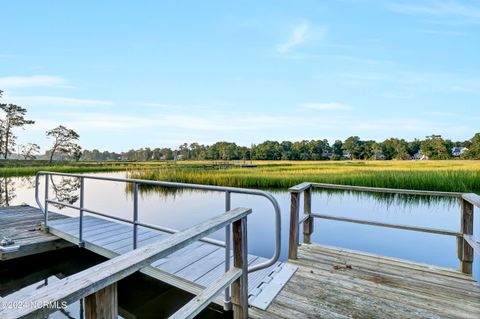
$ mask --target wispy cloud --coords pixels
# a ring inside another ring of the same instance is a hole
[[[402,3],[404,4],[396,3],[390,5],[391,9],[397,12],[409,14],[421,14],[439,17],[453,17],[469,19],[473,19],[477,20],[480,19],[480,8],[477,6],[468,5],[454,1],[430,1],[424,4],[412,3]]]
[[[308,21],[304,21],[299,24],[294,26],[291,31],[289,38],[284,43],[278,44],[276,49],[280,53],[286,53],[290,51],[297,46],[303,43],[309,36],[310,27]]]
[[[3,89],[29,88],[34,87],[72,87],[67,85],[67,81],[63,78],[58,76],[38,75],[34,75],[32,76],[16,76],[0,77],[0,88]]]
[[[464,36],[467,34],[464,32],[455,31],[445,30],[437,30],[425,29],[420,31],[423,33],[435,35],[444,36]]]
[[[338,74],[338,81],[342,82],[347,85],[360,87],[373,86],[388,88],[389,93],[393,93],[391,88],[396,88],[396,90],[405,91],[400,95],[407,95],[411,97],[413,93],[424,92],[444,92],[479,94],[480,90],[480,78],[469,74],[454,73],[426,72],[411,71],[407,70],[402,71],[394,70],[390,70],[383,72],[347,73]]]
[[[113,105],[113,102],[108,100],[83,99],[79,98],[62,97],[54,96],[15,96],[5,95],[3,100],[8,103],[19,104],[24,106],[51,107],[81,107],[104,106],[108,106]]]
[[[325,103],[305,103],[300,105],[304,108],[317,110],[334,111],[342,110],[342,111],[346,110],[350,110],[353,108],[349,105],[340,103],[332,102],[329,102]]]

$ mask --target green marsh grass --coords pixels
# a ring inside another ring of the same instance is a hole
[[[192,162],[139,171],[131,171],[128,177],[143,179],[239,187],[273,189],[285,189],[305,181],[337,184],[408,189],[461,192],[480,192],[480,161],[474,161],[353,161],[295,162],[268,161],[264,162],[254,162],[257,167],[245,168],[236,166],[228,168],[214,169],[205,169],[205,162],[196,163]]]
[[[123,171],[131,169],[131,167],[107,166],[72,166],[66,165],[62,166],[55,165],[51,166],[20,166],[4,167],[0,167],[0,177],[26,176],[34,175],[39,171],[50,171],[68,173],[79,173],[96,172]]]

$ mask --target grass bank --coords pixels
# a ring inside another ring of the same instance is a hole
[[[427,161],[423,162],[413,161],[345,161],[311,162],[280,162],[267,161],[265,162],[252,162],[258,166],[248,168],[235,166],[226,168],[206,169],[204,163],[190,163],[168,166],[164,165],[154,169],[139,171],[132,171],[129,175],[133,178],[216,185],[253,188],[287,188],[305,181],[376,187],[463,192],[473,192],[480,193],[480,161]]]
[[[115,171],[128,170],[132,167],[108,166],[81,166],[59,165],[54,165],[52,166],[20,166],[4,167],[0,167],[0,177],[27,176],[35,175],[39,171],[50,171],[68,173],[76,173],[99,172],[104,172]]]

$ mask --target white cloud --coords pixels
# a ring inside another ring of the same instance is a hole
[[[295,47],[301,44],[308,38],[310,29],[309,23],[305,21],[297,25],[292,28],[290,36],[287,41],[278,45],[277,46],[277,51],[281,53],[286,53],[293,49]]]
[[[350,110],[353,108],[349,105],[344,104],[340,103],[332,102],[329,102],[325,103],[305,103],[301,105],[303,107],[308,109],[323,110]]]
[[[3,89],[27,88],[34,87],[68,87],[66,81],[61,77],[55,76],[37,75],[32,76],[18,76],[0,77],[0,88]]]
[[[33,106],[52,107],[59,106],[72,107],[76,107],[107,106],[114,105],[112,101],[105,100],[83,99],[66,97],[50,96],[15,96],[5,95],[3,100],[4,102],[22,105],[28,107]]]

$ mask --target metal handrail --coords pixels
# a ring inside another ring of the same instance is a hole
[[[174,188],[191,189],[223,192],[226,194],[225,201],[226,211],[230,210],[232,193],[258,196],[264,197],[269,200],[274,209],[275,217],[275,248],[273,256],[266,261],[248,268],[248,272],[252,272],[269,267],[279,260],[281,245],[281,212],[279,204],[273,195],[262,190],[195,184],[146,180],[137,179],[120,178],[64,173],[44,171],[39,171],[36,175],[35,197],[37,205],[44,213],[44,228],[48,229],[48,203],[63,205],[70,208],[80,211],[79,240],[81,245],[83,238],[82,220],[85,212],[119,220],[120,218],[104,214],[84,207],[84,179],[130,183],[134,183],[134,216],[133,221],[122,219],[120,220],[134,225],[134,233],[136,234],[138,226],[164,231],[172,233],[179,231],[171,229],[143,223],[138,221],[138,185],[144,185]],[[80,206],[71,205],[54,201],[48,198],[49,181],[48,176],[60,176],[80,178]],[[226,237],[225,242],[205,238],[204,241],[220,246],[226,247],[226,267],[230,267],[230,228],[226,227]],[[45,197],[43,206],[39,196],[39,192],[40,176],[45,175]],[[134,247],[136,247],[137,239],[134,235]]]
[[[291,195],[290,220],[289,259],[297,259],[297,253],[299,241],[299,226],[303,223],[303,228],[304,242],[310,243],[313,230],[313,219],[316,218],[383,227],[451,236],[457,237],[457,251],[458,257],[461,263],[461,269],[463,273],[472,274],[473,252],[480,254],[480,242],[476,241],[473,235],[473,223],[474,207],[480,208],[480,196],[473,193],[451,192],[401,189],[381,188],[360,186],[342,185],[308,182],[304,182],[288,189]],[[428,196],[439,196],[456,198],[462,200],[461,221],[461,226],[460,231],[455,231],[398,224],[394,224],[354,218],[322,214],[312,212],[311,205],[311,191],[315,188],[339,190],[398,194]],[[299,210],[300,194],[304,193],[304,217],[299,219]]]

